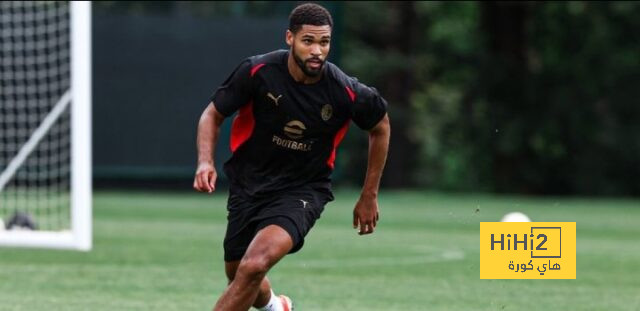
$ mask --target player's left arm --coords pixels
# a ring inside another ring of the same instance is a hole
[[[354,228],[359,228],[360,235],[373,233],[379,218],[378,193],[380,181],[387,157],[390,135],[390,125],[388,116],[386,113],[383,118],[369,131],[369,140],[368,163],[364,184],[361,195],[354,209],[353,216],[353,224]]]

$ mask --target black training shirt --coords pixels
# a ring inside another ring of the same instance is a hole
[[[243,61],[210,98],[218,112],[227,117],[238,111],[232,125],[231,140],[232,157],[224,164],[224,170],[231,182],[232,192],[254,197],[262,197],[277,192],[308,185],[330,190],[330,175],[334,166],[336,148],[344,136],[351,120],[361,129],[370,130],[385,116],[387,103],[374,88],[370,88],[343,73],[338,67],[328,62],[324,64],[322,79],[313,84],[304,84],[295,81],[288,71],[287,63],[289,51],[279,50],[267,54],[251,57]]]

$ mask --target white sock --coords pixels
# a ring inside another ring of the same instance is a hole
[[[274,294],[273,290],[271,290],[271,296],[269,301],[265,306],[258,309],[258,310],[263,311],[284,311],[283,308],[282,304],[281,299]]]

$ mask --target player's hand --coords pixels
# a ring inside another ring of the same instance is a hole
[[[374,230],[379,219],[379,211],[377,199],[376,197],[369,197],[362,195],[356,204],[353,214],[353,225],[354,229],[359,229],[359,234],[361,235],[373,233]]]
[[[193,187],[196,191],[211,193],[215,191],[215,186],[217,175],[216,171],[212,163],[208,162],[201,162],[198,166],[194,180]]]

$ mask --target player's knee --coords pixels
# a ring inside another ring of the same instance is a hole
[[[266,258],[255,257],[257,258],[250,257],[248,258],[244,258],[241,262],[236,273],[237,274],[241,274],[251,279],[260,280],[265,276],[270,267],[269,262]]]

